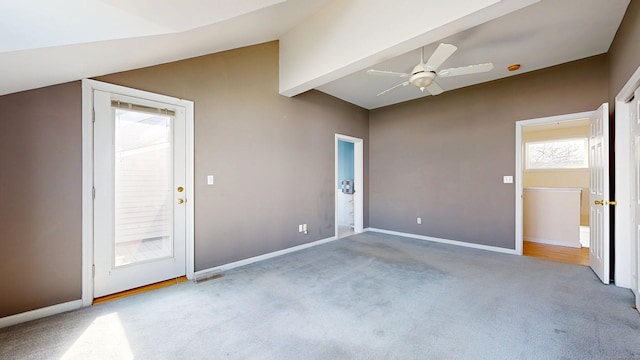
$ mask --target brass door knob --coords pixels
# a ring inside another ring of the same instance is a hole
[[[184,203],[184,199],[180,198],[177,200],[178,204],[183,204]]]
[[[178,192],[180,193],[184,191],[184,188],[181,186],[180,185],[177,189],[177,193]]]

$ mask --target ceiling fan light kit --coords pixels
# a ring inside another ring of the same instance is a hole
[[[409,77],[409,80],[381,92],[376,96],[380,96],[401,87],[411,84],[424,91],[426,88],[431,95],[437,95],[444,91],[435,81],[435,77],[451,77],[486,72],[492,70],[494,66],[490,63],[478,64],[455,68],[443,69],[436,73],[437,69],[458,49],[455,45],[441,43],[431,56],[427,62],[424,61],[424,46],[422,49],[421,59],[419,64],[414,67],[411,73],[402,73],[390,71],[383,71],[371,69],[366,72],[371,75],[397,77],[404,78]]]
[[[410,83],[417,87],[422,91],[432,83],[436,76],[436,73],[431,71],[427,71],[424,64],[419,64],[413,68],[412,74],[409,80]]]

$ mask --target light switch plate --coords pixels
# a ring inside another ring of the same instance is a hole
[[[509,184],[513,183],[513,176],[503,176],[503,183],[508,184]]]
[[[207,178],[207,184],[210,185],[214,185],[214,176],[212,175],[208,175]]]

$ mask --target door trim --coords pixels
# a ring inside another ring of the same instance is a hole
[[[519,255],[523,255],[523,240],[524,236],[523,231],[523,183],[522,179],[524,170],[522,161],[523,151],[523,138],[522,140],[523,127],[527,126],[581,119],[589,118],[595,111],[584,112],[524,120],[516,121],[516,151],[515,182],[515,242],[516,248],[515,253]]]
[[[334,198],[334,218],[335,238],[338,238],[338,192],[336,186],[338,180],[338,144],[339,140],[349,142],[354,144],[354,225],[354,231],[356,234],[364,232],[364,183],[364,169],[363,154],[364,150],[363,143],[363,139],[335,133],[335,173],[333,186],[335,195]]]
[[[93,299],[93,232],[94,228],[93,219],[94,215],[93,208],[93,172],[94,168],[93,157],[94,146],[93,141],[93,91],[98,90],[182,106],[186,111],[185,117],[186,125],[186,191],[186,247],[185,251],[186,257],[185,262],[186,266],[185,273],[189,280],[193,279],[194,273],[194,149],[194,103],[190,101],[97,81],[83,78],[82,83],[82,306],[91,306]]]
[[[640,87],[640,68],[639,66],[615,97],[615,162],[619,165],[615,167],[615,196],[618,203],[614,209],[615,219],[614,227],[615,235],[615,245],[614,250],[615,254],[628,254],[628,256],[616,256],[614,278],[615,284],[620,287],[631,288],[632,257],[631,250],[631,243],[633,236],[630,202],[633,184],[629,181],[632,169],[624,164],[630,164],[632,157],[632,144],[629,130],[631,125],[629,114],[629,105],[626,101],[633,96],[635,90]]]

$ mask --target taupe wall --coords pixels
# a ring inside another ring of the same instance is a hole
[[[196,249],[198,270],[206,267],[333,235],[328,225],[333,222],[333,132],[365,138],[365,151],[370,140],[370,190],[370,203],[365,205],[365,226],[370,226],[513,248],[514,212],[513,186],[501,184],[502,175],[514,174],[515,120],[594,109],[609,96],[611,101],[640,63],[640,2],[632,1],[607,57],[601,56],[549,69],[370,112],[369,140],[366,111],[314,91],[292,99],[277,96],[277,44],[272,43],[102,78],[114,82],[196,101]],[[81,297],[81,90],[79,81],[0,97],[3,117],[0,121],[0,199],[4,205],[0,211],[0,317],[73,300]],[[289,231],[300,222],[310,223],[311,235],[303,236]],[[214,174],[218,185],[209,188],[204,183],[205,174]],[[416,216],[424,218],[422,227],[415,224]]]
[[[196,270],[202,269],[334,236],[334,133],[340,133],[365,139],[365,174],[368,173],[368,111],[313,90],[292,99],[278,95],[278,42],[272,42],[169,64],[101,77],[100,80],[195,101],[195,232]],[[5,204],[0,210],[0,317],[6,316],[81,298],[81,85],[77,82],[0,97],[3,116],[0,126],[1,201]],[[309,223],[309,235],[298,234],[299,223]],[[207,174],[216,175],[216,186],[206,186]],[[365,225],[367,227],[368,205],[365,201]]]
[[[297,245],[334,236],[334,134],[339,133],[362,138],[368,143],[368,111],[313,90],[292,99],[278,95],[278,42],[272,42],[168,64],[102,77],[98,80],[195,101],[195,229],[196,271]],[[309,235],[298,234],[298,224],[308,223]],[[215,186],[206,186],[207,174],[215,175]],[[365,174],[368,155],[365,150]]]
[[[370,111],[370,227],[513,249],[515,248],[515,212],[514,184],[502,184],[503,175],[515,175],[515,121],[520,120],[593,110],[608,99],[607,56],[602,55],[547,69],[441,94],[437,96]],[[422,217],[422,225],[416,224],[416,217]]]
[[[0,317],[81,298],[81,89],[79,81],[0,97],[0,107],[2,114],[0,121],[0,224]]]
[[[640,1],[636,0],[630,2],[623,21],[618,30],[609,51],[610,62],[609,71],[609,102],[612,109],[615,105],[615,98],[627,81],[640,65]]]

